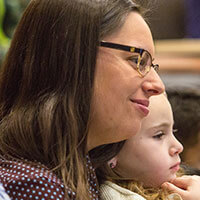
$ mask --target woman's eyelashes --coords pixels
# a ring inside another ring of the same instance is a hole
[[[134,56],[128,58],[128,60],[134,68],[137,68],[138,58],[139,56],[138,55],[134,55]]]

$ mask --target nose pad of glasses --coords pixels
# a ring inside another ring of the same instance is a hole
[[[151,71],[151,66],[147,67],[146,66],[145,74],[149,73],[150,69]]]
[[[142,71],[140,67],[138,67],[139,74],[143,77],[147,75],[151,69],[151,66],[146,65],[145,67],[146,68],[142,67]]]
[[[152,66],[157,73],[159,70],[159,65],[157,64],[152,64]]]

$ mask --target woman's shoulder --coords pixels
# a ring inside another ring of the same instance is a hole
[[[116,184],[109,181],[105,181],[105,183],[100,186],[100,195],[102,200],[145,200],[142,196],[129,190],[122,187]]]
[[[45,199],[55,199],[60,200],[64,199],[65,187],[61,180],[54,174],[46,168],[39,164],[37,165],[33,165],[29,162],[23,161],[10,160],[0,159],[0,181],[5,189],[7,194],[12,198],[16,198],[25,199],[29,198],[40,199],[44,198]],[[71,192],[70,190],[69,188],[69,192]]]

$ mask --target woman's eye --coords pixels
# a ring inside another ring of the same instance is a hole
[[[133,57],[129,58],[129,59],[133,64],[137,64],[138,62],[138,56]]]
[[[140,64],[140,65],[145,66],[147,65],[147,61],[145,59],[141,59]]]
[[[155,139],[162,139],[165,134],[164,132],[160,132],[152,137]]]

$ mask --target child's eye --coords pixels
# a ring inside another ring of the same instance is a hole
[[[166,134],[164,132],[160,131],[160,132],[153,136],[153,138],[158,139],[162,139],[162,137]]]
[[[178,129],[173,129],[173,133],[177,133],[178,131]]]

